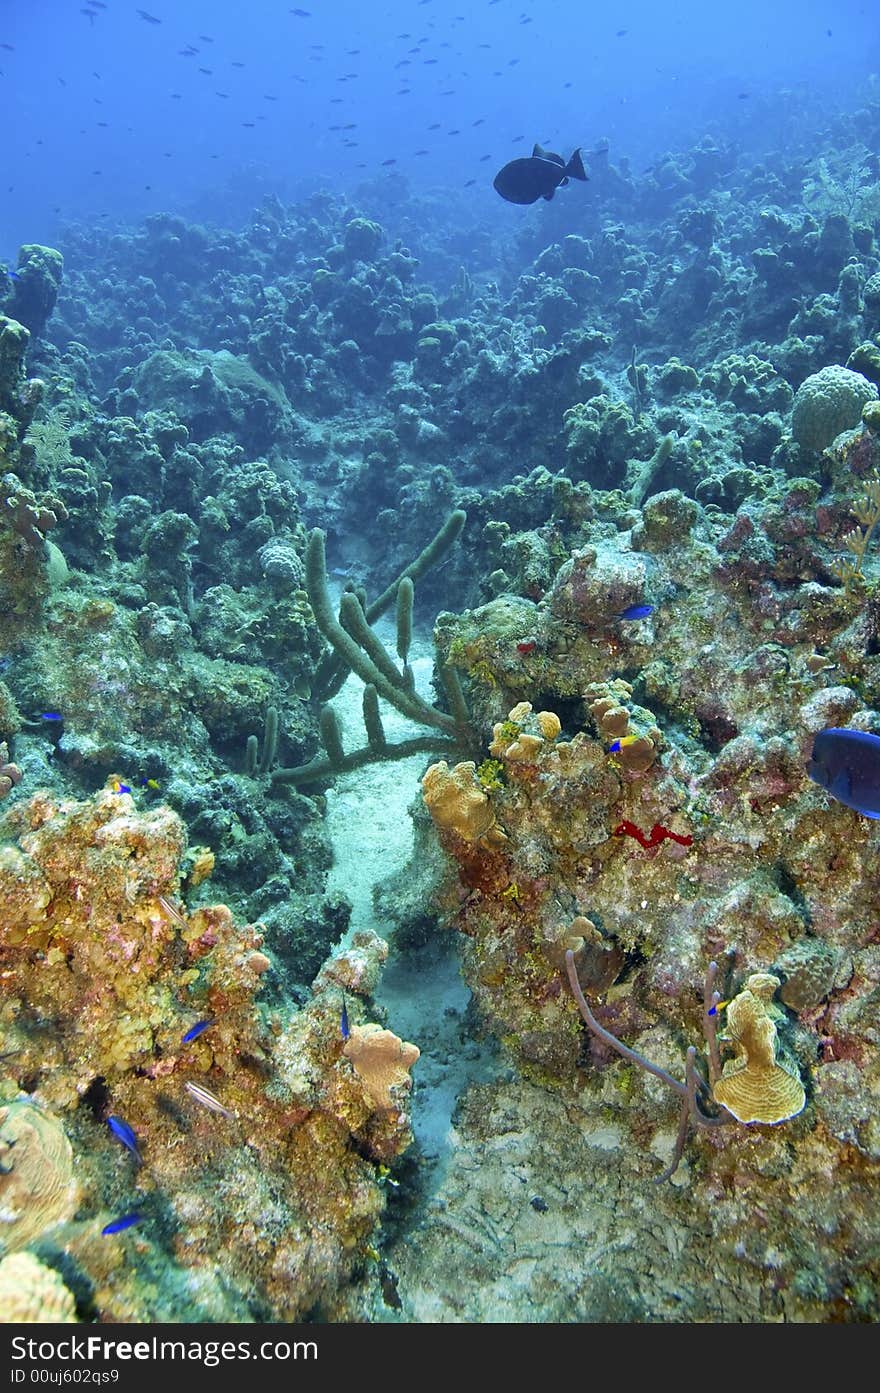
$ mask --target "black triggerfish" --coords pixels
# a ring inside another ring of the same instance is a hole
[[[588,177],[585,172],[579,148],[575,150],[567,164],[560,155],[545,150],[535,143],[531,156],[513,160],[504,166],[495,177],[493,184],[497,192],[507,201],[523,205],[532,204],[542,197],[549,201],[558,187],[566,185],[571,177],[585,182]]]

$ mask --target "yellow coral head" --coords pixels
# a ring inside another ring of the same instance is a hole
[[[453,831],[466,842],[476,842],[494,828],[495,814],[491,803],[476,776],[476,765],[472,762],[462,762],[450,769],[444,760],[429,767],[422,780],[424,801],[436,825],[442,829]]]
[[[780,981],[769,974],[756,974],[749,978],[744,989],[728,1004],[725,1039],[734,1045],[737,1056],[725,1063],[722,1076],[713,1087],[714,1100],[722,1105],[740,1122],[776,1124],[788,1120],[801,1112],[805,1104],[805,1092],[799,1078],[776,1060],[777,1028],[770,1014],[770,1000]]]

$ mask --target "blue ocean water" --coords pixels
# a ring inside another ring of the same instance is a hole
[[[10,257],[21,240],[51,240],[65,218],[122,220],[155,211],[214,211],[230,221],[247,218],[254,195],[269,190],[284,198],[317,184],[345,194],[384,170],[405,176],[414,188],[454,198],[467,183],[467,213],[501,227],[503,215],[491,190],[491,173],[535,140],[565,151],[610,140],[613,158],[647,166],[665,149],[684,146],[709,133],[747,150],[778,149],[802,127],[805,114],[844,109],[874,91],[880,69],[880,38],[874,7],[858,0],[833,4],[802,0],[711,6],[692,0],[675,3],[581,4],[564,0],[482,0],[467,6],[447,0],[365,6],[353,0],[321,0],[302,8],[267,0],[252,5],[186,0],[148,10],[111,0],[104,6],[54,0],[7,0],[3,7],[0,83],[9,117],[4,150],[0,250]]]

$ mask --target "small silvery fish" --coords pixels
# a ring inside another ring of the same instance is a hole
[[[186,1032],[182,1038],[182,1043],[185,1044],[189,1043],[197,1038],[214,1023],[214,1019],[205,1019],[199,1021],[195,1024]]]
[[[123,1231],[140,1222],[142,1217],[139,1213],[134,1212],[124,1215],[105,1226],[102,1230],[102,1236],[112,1235]]]
[[[158,903],[169,919],[183,927],[187,927],[187,921],[167,897],[160,894],[157,898]]]
[[[233,1117],[234,1113],[228,1109],[208,1090],[201,1085],[185,1080],[184,1086],[188,1093],[205,1108],[229,1118]]]
[[[142,1157],[138,1148],[136,1136],[132,1128],[123,1120],[115,1115],[108,1115],[107,1124],[114,1135],[135,1157],[140,1165],[142,1162]]]

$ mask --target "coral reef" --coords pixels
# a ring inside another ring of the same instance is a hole
[[[877,1320],[878,856],[870,825],[805,771],[816,734],[834,726],[879,733],[880,248],[876,97],[849,112],[787,94],[785,155],[716,129],[687,148],[662,150],[641,173],[601,142],[589,156],[590,198],[490,224],[469,192],[430,190],[396,171],[254,207],[230,230],[171,212],[61,225],[56,249],[30,239],[0,279],[0,1229],[23,1310],[73,1311],[61,1272],[84,1320],[522,1319]],[[331,816],[345,798],[367,824],[381,775],[394,773],[393,837],[404,834],[414,793],[415,859],[372,923],[399,927],[389,978],[415,941],[459,945],[471,1003],[450,1056],[470,1057],[478,1032],[502,1041],[504,1066],[460,1100],[430,1183],[431,1152],[401,1166],[419,1106],[432,1113],[433,1035],[375,1000],[387,946],[354,915],[370,900],[358,865],[328,893]],[[336,720],[352,672],[363,683],[362,736]],[[433,682],[420,631],[434,622]],[[410,1205],[393,1238],[382,1219]]]
[[[349,1039],[366,1044],[351,1063],[339,1022],[344,988],[350,1014],[375,985],[385,947],[374,935],[362,935],[332,959],[305,1007],[284,1013],[255,1007],[255,998],[272,965],[257,927],[238,928],[223,904],[188,912],[178,896],[186,837],[180,819],[164,806],[139,813],[130,794],[111,787],[78,804],[38,793],[5,813],[2,825],[4,924],[2,937],[4,1077],[27,1082],[31,1098],[9,1101],[1,1112],[3,1244],[20,1248],[40,1236],[43,1253],[61,1244],[94,1288],[94,1308],[108,1319],[143,1319],[149,1290],[138,1281],[159,1254],[174,1269],[216,1270],[239,1306],[275,1319],[298,1319],[333,1294],[368,1242],[385,1203],[377,1166],[395,1158],[411,1141],[407,1089],[395,1087],[419,1052],[382,1031],[378,1063],[369,1053],[370,1029],[353,1016]],[[101,1235],[115,1210],[141,1212],[137,1240]],[[111,1115],[132,1129],[143,1164],[126,1161],[106,1122]],[[108,1244],[128,1252],[126,1281],[119,1287],[105,1258]],[[204,1088],[226,1111],[219,1117],[188,1096],[187,1083]],[[395,1041],[396,1067],[389,1075],[381,1044]],[[200,1018],[210,1026],[192,1036],[190,1026]]]

